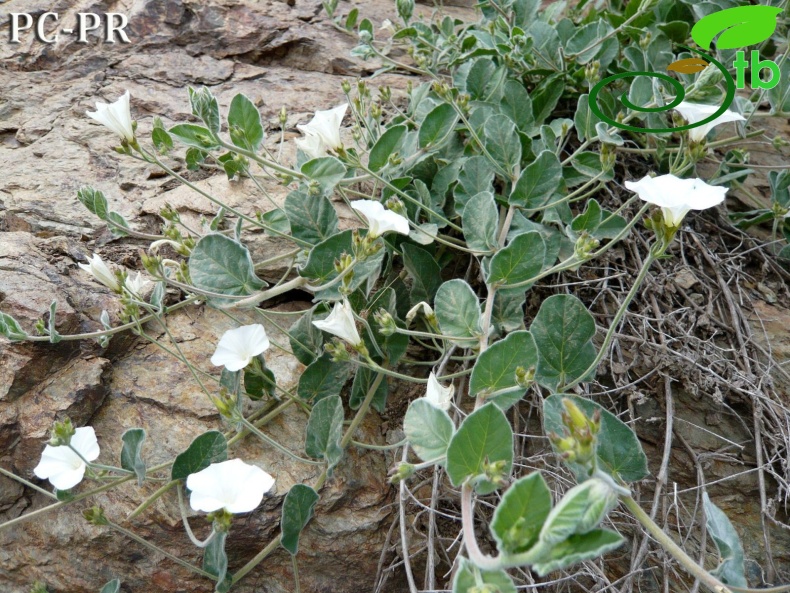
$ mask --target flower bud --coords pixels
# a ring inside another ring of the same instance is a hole
[[[380,99],[385,102],[390,100],[392,95],[391,90],[389,86],[385,86],[383,87],[379,87]]]
[[[374,320],[379,326],[380,333],[384,336],[390,336],[396,333],[397,327],[395,320],[387,310],[382,308],[378,312],[374,314]]]
[[[97,526],[108,525],[109,523],[103,511],[99,506],[95,506],[91,508],[83,511],[83,516],[87,521],[93,525]]]
[[[517,367],[515,373],[517,386],[518,385],[523,388],[528,389],[534,385],[535,379],[536,370],[534,366],[527,369],[521,366]]]
[[[402,481],[407,479],[414,475],[416,468],[413,464],[402,462],[397,465],[394,469],[390,471],[390,477],[389,482],[392,484],[398,484]]]
[[[413,13],[415,5],[414,0],[396,0],[396,7],[399,16],[407,25]]]
[[[279,114],[279,121],[281,125],[281,126],[285,126],[287,122],[287,110],[285,106],[282,106],[280,111]]]
[[[386,208],[404,217],[407,217],[407,211],[405,206],[402,200],[396,196],[392,196],[387,200],[385,204]]]
[[[346,348],[346,344],[342,342],[336,338],[324,345],[325,352],[331,356],[333,362],[347,362],[351,360],[351,356]]]
[[[646,52],[652,41],[652,34],[648,31],[644,32],[639,41],[639,45],[642,50]]]
[[[583,261],[590,258],[593,252],[597,249],[600,244],[599,240],[594,238],[585,231],[583,231],[575,243],[574,251],[577,258]]]
[[[51,430],[51,437],[49,443],[50,446],[55,447],[69,445],[70,442],[75,433],[75,429],[72,424],[71,419],[67,417],[62,421],[56,421]]]
[[[504,485],[507,481],[508,476],[505,470],[508,463],[504,460],[497,460],[499,461],[491,462],[485,461],[482,466],[483,471],[487,480],[499,486]]]
[[[217,408],[221,416],[228,419],[233,419],[237,414],[236,399],[231,396],[227,390],[224,387],[220,389],[220,394],[217,396],[209,396],[211,400]]]
[[[361,79],[357,81],[357,90],[360,97],[364,97],[369,94],[369,91],[367,85],[365,81]]]
[[[382,113],[381,105],[378,103],[372,103],[370,107],[370,113],[373,118],[377,120],[381,117]]]
[[[214,531],[221,533],[227,533],[230,528],[233,516],[227,509],[223,508],[207,514],[207,519],[212,521]]]

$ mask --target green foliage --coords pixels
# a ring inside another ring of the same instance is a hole
[[[550,513],[552,504],[551,493],[545,481],[540,473],[535,472],[517,480],[505,493],[494,514],[491,524],[491,532],[497,542],[497,546],[501,553],[514,554],[529,550],[537,541],[542,527]]]
[[[451,439],[447,451],[447,472],[454,486],[459,486],[468,479],[472,480],[478,494],[488,494],[497,489],[509,476],[513,461],[513,431],[503,412],[494,403],[488,403],[468,416]]]
[[[307,426],[305,451],[309,456],[320,459],[325,459],[330,469],[336,465],[342,457],[343,451],[340,445],[344,416],[342,402],[339,396],[333,395],[320,400],[313,406]]]
[[[192,282],[195,287],[211,293],[232,296],[248,295],[265,287],[266,283],[258,278],[255,272],[253,260],[247,248],[240,243],[224,235],[218,234],[209,234],[200,239],[189,258],[189,271]],[[212,295],[207,297],[207,303],[217,306],[233,303],[234,299],[228,299]]]
[[[712,573],[720,579],[725,584],[743,588],[749,587],[744,572],[744,550],[739,536],[727,516],[715,505],[711,501],[707,492],[703,492],[703,501],[706,520],[706,527],[717,548],[720,559],[720,564]]]
[[[137,428],[125,430],[122,436],[123,445],[120,459],[122,468],[126,470],[134,472],[137,477],[139,486],[141,487],[146,475],[146,465],[141,456],[142,447],[146,437],[145,429]]]
[[[455,432],[455,428],[452,421],[447,412],[436,407],[421,397],[410,404],[405,416],[403,425],[407,440],[418,456],[425,461],[431,461],[442,460],[446,455],[449,444]]]
[[[314,508],[319,498],[318,493],[312,488],[304,484],[294,484],[284,498],[282,509],[281,530],[282,534],[281,545],[293,555],[297,555],[300,534],[312,517],[314,512]]]
[[[206,468],[213,463],[218,463],[227,460],[228,453],[227,440],[221,432],[215,431],[208,431],[194,439],[188,448],[176,457],[171,470],[171,480],[185,479],[191,474],[196,473]]]
[[[532,334],[527,331],[514,331],[502,340],[495,343],[480,355],[474,365],[469,384],[469,395],[488,399],[504,410],[515,404],[524,394],[526,389],[518,377],[519,370],[528,372],[536,368],[538,361],[538,351]]]

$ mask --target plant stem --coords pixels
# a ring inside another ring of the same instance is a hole
[[[483,570],[495,570],[500,567],[500,563],[496,558],[483,554],[479,547],[475,536],[474,529],[473,505],[472,498],[473,488],[468,482],[464,482],[461,493],[463,541],[470,559],[476,566]]]
[[[244,427],[263,441],[295,460],[301,462],[313,465],[323,465],[323,462],[302,458],[292,452],[285,447],[266,435],[244,417],[240,415],[239,420]]]
[[[149,542],[143,538],[128,530],[108,520],[107,526],[133,540],[148,549],[156,553],[161,554],[177,564],[195,573],[210,579],[216,581],[217,577],[189,563],[159,547]]]
[[[663,251],[663,249],[656,250],[655,248],[651,248],[650,252],[645,260],[635,281],[626,297],[616,313],[602,344],[594,360],[587,368],[577,379],[565,385],[562,390],[567,391],[587,379],[588,375],[596,369],[605,355],[617,329],[629,306],[639,290],[652,264]]]
[[[134,510],[127,518],[128,521],[137,517],[154,503],[159,498],[179,482],[176,480],[172,480],[158,489]]]
[[[687,572],[696,578],[714,593],[732,593],[732,590],[699,565],[679,546],[672,539],[672,538],[659,527],[631,496],[622,496],[621,499],[624,504],[632,513],[635,517],[666,551],[670,553],[683,567]]]

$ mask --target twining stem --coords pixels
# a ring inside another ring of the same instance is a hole
[[[178,484],[178,480],[172,480],[158,489],[137,507],[131,514],[127,516],[127,521],[135,518],[147,509],[152,504],[174,486]]]
[[[473,495],[473,488],[467,480],[462,486],[461,496],[463,541],[470,559],[475,565],[483,570],[495,570],[501,567],[498,559],[485,554],[479,548],[474,531],[474,521],[472,495]]]
[[[106,525],[112,529],[126,536],[155,553],[163,555],[177,564],[195,573],[215,581],[218,580],[216,576],[183,560],[182,559],[151,543],[132,532],[108,520]]]
[[[683,549],[666,533],[649,516],[631,496],[621,496],[621,500],[635,517],[666,551],[670,553],[684,568],[687,572],[696,578],[714,593],[732,593],[733,591],[689,557]]]
[[[66,335],[61,336],[61,341],[72,341],[110,336],[134,328],[155,318],[156,315],[151,314],[123,325],[107,330],[80,334]],[[165,309],[168,312],[174,311],[194,303],[199,298],[195,297],[190,297],[182,301]],[[43,341],[50,342],[49,336],[26,336],[22,341]]]
[[[297,461],[313,465],[322,465],[323,462],[306,459],[295,454],[258,429],[255,425],[250,422],[243,416],[239,415],[237,419],[246,429],[266,443],[270,445],[291,458]]]
[[[5,475],[5,476],[22,484],[25,486],[37,491],[42,494],[51,498],[57,500],[57,496],[54,494],[11,472],[0,467],[0,474]]]
[[[341,448],[345,449],[351,442],[354,434],[368,412],[380,384],[383,379],[383,374],[379,373],[371,385],[365,398],[356,413],[351,423],[345,433],[341,441]],[[232,581],[234,585],[251,571],[280,545],[282,535],[279,534],[265,547],[233,575]],[[328,477],[328,468],[324,470],[313,485],[313,489],[317,491],[321,489]]]
[[[665,245],[658,246],[654,245],[651,249],[643,264],[641,269],[629,292],[618,309],[596,357],[584,372],[580,373],[577,379],[565,385],[562,390],[567,391],[584,381],[588,379],[588,375],[596,369],[605,355],[617,329],[627,310],[631,302],[638,292],[653,262],[662,254],[665,249]]]
[[[181,486],[179,485],[177,489],[179,506],[183,525],[189,538],[196,547],[201,548],[205,548],[213,539],[217,532],[213,527],[211,532],[205,540],[201,541],[195,536],[189,524],[187,513],[188,512],[184,500]]]

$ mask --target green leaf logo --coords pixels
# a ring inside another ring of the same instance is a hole
[[[730,49],[739,48],[759,43],[769,38],[777,27],[777,15],[782,12],[781,8],[769,6],[753,6],[749,5],[727,9],[709,15],[700,20],[693,28],[691,32],[692,37],[699,46],[706,50],[710,50],[711,44],[716,35],[721,34],[717,42],[717,49]]]

